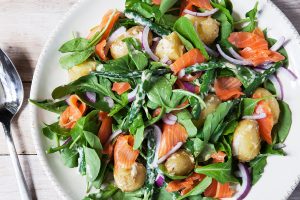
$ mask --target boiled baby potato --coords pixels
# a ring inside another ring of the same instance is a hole
[[[135,26],[127,30],[127,32],[119,36],[112,44],[110,48],[111,56],[115,59],[122,57],[128,54],[128,50],[125,42],[122,41],[123,39],[131,37],[135,38],[142,43],[141,39],[144,28],[143,26]],[[150,46],[152,43],[152,37],[153,37],[151,32],[149,32],[148,40]]]
[[[196,23],[198,33],[201,39],[204,43],[208,45],[213,43],[218,36],[219,34],[219,29],[220,23],[216,20],[210,17],[198,17],[187,14],[184,16],[186,17],[195,25]]]
[[[275,97],[272,97],[272,94],[267,90],[263,88],[259,88],[254,92],[253,96],[258,96],[262,98],[267,97],[269,97],[264,100],[269,104],[272,114],[274,123],[275,125],[278,121],[280,114],[280,110],[278,102]]]
[[[165,167],[167,171],[170,175],[183,176],[187,175],[193,170],[195,165],[194,161],[194,157],[191,154],[184,150],[179,150],[170,156],[165,163]]]
[[[159,42],[157,46],[155,51],[155,55],[162,59],[168,58],[169,60],[173,61],[177,60],[180,56],[182,56],[184,51],[184,47],[181,41],[176,32],[172,32],[171,34],[162,38]]]
[[[206,103],[206,108],[204,108],[201,112],[199,119],[194,121],[195,126],[199,127],[202,126],[207,116],[215,111],[221,102],[222,102],[216,95],[212,94],[208,94],[204,99],[205,105]]]
[[[84,76],[88,75],[90,72],[95,70],[96,68],[96,62],[94,61],[86,61],[82,63],[73,67],[68,70],[69,78],[70,81],[72,81],[76,80],[81,77]]]
[[[132,168],[127,169],[123,168],[119,168],[114,170],[114,179],[117,186],[119,188],[124,192],[131,192],[140,189],[144,184],[146,177],[146,169],[143,165],[139,163],[135,163],[132,167]]]
[[[257,121],[253,120],[243,120],[241,121],[240,121],[236,129],[235,130],[233,138],[232,147],[234,153],[241,162],[247,162],[253,159],[259,154],[261,146],[261,141],[259,131],[259,127]]]

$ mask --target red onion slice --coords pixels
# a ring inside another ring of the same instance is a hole
[[[96,101],[96,93],[94,92],[87,92],[85,93],[87,98],[90,102],[95,103]]]
[[[178,118],[174,115],[169,113],[169,114],[164,115],[163,119],[162,119],[164,123],[170,125],[174,125],[176,123],[177,119]]]
[[[158,161],[158,157],[159,147],[161,142],[162,132],[160,128],[156,125],[153,125],[154,130],[154,134],[156,138],[156,144],[155,155],[153,161],[150,165],[152,168],[156,168],[158,166],[157,161]]]
[[[284,36],[281,36],[277,41],[270,49],[272,51],[277,51],[282,47],[285,42],[286,41]]]
[[[132,91],[129,93],[128,94],[128,100],[129,102],[133,102],[135,100],[138,88],[138,86],[136,86],[136,88]]]
[[[180,148],[183,144],[182,142],[178,142],[168,153],[160,158],[157,162],[159,164],[165,161],[165,160],[179,149],[180,149]]]
[[[164,183],[164,179],[165,180],[163,175],[162,174],[158,174],[156,178],[155,182],[158,187],[162,187]]]
[[[103,100],[107,102],[109,107],[109,108],[113,108],[114,106],[114,102],[112,98],[107,96],[106,96],[102,98],[104,99]]]
[[[293,80],[297,80],[298,78],[298,77],[294,72],[289,69],[284,67],[280,67],[278,71],[278,73],[288,74],[286,75],[288,76]]]
[[[210,16],[217,12],[217,11],[220,9],[216,8],[208,11],[202,12],[204,13],[198,12],[194,12],[190,10],[186,9],[183,11],[185,14],[189,14],[193,16],[201,17],[205,17]]]
[[[149,26],[146,26],[143,31],[142,36],[142,44],[146,52],[151,58],[151,59],[155,61],[159,61],[159,59],[152,51],[149,46],[149,43],[148,38],[150,29]]]
[[[242,180],[242,184],[240,189],[233,197],[233,199],[239,200],[243,200],[248,194],[250,192],[251,186],[251,179],[249,169],[244,164],[240,163],[239,162],[238,166]]]
[[[278,98],[278,99],[283,100],[284,96],[283,90],[283,86],[281,80],[276,76],[278,75],[273,75],[275,76],[271,76],[269,79],[273,84],[276,90],[276,94]]]
[[[123,130],[118,130],[114,132],[113,133],[109,138],[106,143],[107,144],[108,144],[116,137],[123,132],[121,131]]]
[[[226,54],[225,53],[221,48],[219,44],[216,45],[219,52],[223,58],[232,63],[238,65],[252,65],[252,63],[246,60],[238,60],[231,57]]]
[[[233,57],[239,60],[246,60],[244,58],[231,47],[227,49],[229,50],[229,51]]]
[[[110,36],[107,41],[107,43],[105,47],[105,52],[109,52],[108,51],[114,41],[121,35],[125,33],[126,33],[126,28],[123,26],[120,27],[113,32]]]
[[[256,114],[249,116],[244,116],[242,117],[243,119],[254,120],[266,118],[266,113],[259,113],[261,114]]]

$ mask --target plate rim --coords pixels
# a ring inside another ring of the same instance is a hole
[[[38,123],[35,119],[38,108],[31,104],[29,104],[30,108],[29,110],[30,114],[31,128],[30,130],[37,156],[40,163],[44,172],[60,196],[64,199],[70,199],[70,197],[66,191],[59,185],[58,181],[55,177],[55,175],[52,171],[52,169],[47,163],[47,159],[41,144],[39,144],[38,139],[37,131],[38,127]],[[49,35],[46,41],[43,46],[36,65],[33,76],[31,85],[29,99],[36,98],[38,88],[36,83],[40,74],[40,72],[43,67],[42,63],[43,63],[47,53],[47,50],[52,43],[54,39],[57,34],[62,28],[64,23],[73,12],[80,7],[81,4],[89,0],[77,0],[63,16],[58,22],[54,29]],[[273,7],[280,15],[281,18],[286,21],[287,25],[293,31],[292,35],[295,36],[294,41],[300,45],[300,35],[295,26],[281,9],[271,0],[267,0],[264,6],[269,6]],[[288,199],[300,182],[300,174],[297,174],[294,179],[293,184],[288,192],[289,196],[285,198]],[[264,8],[263,6],[262,13]]]

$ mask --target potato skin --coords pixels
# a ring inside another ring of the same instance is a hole
[[[198,120],[194,121],[195,126],[199,127],[203,125],[205,120],[208,115],[214,112],[222,101],[215,95],[213,94],[208,94],[204,99],[205,105],[206,103],[206,108],[204,108],[201,112],[200,116]]]
[[[264,100],[269,104],[272,114],[274,123],[274,126],[278,122],[280,114],[280,108],[278,102],[275,97],[271,97],[272,95],[269,91],[263,88],[259,88],[254,92],[253,96],[258,96],[262,98],[264,97],[268,97],[268,96],[270,97]]]
[[[243,120],[241,121],[240,121],[234,133],[232,145],[233,152],[241,162],[247,162],[253,159],[259,154],[261,146],[261,140],[259,132],[259,127],[257,121],[253,120]]]
[[[125,42],[122,41],[123,39],[131,37],[135,38],[142,43],[141,39],[144,28],[143,26],[135,26],[129,29],[128,29],[126,33],[119,36],[112,44],[110,48],[111,56],[115,59],[122,57],[128,54],[128,50]],[[152,42],[152,37],[153,37],[151,32],[149,32],[149,36],[148,41],[150,46]]]
[[[165,163],[165,168],[166,168],[168,173],[172,175],[183,176],[188,175],[194,168],[195,167],[194,158],[191,154],[184,150],[179,150],[173,154],[169,157]]]
[[[84,76],[88,75],[90,72],[95,70],[96,68],[96,62],[94,61],[86,61],[81,64],[77,65],[73,67],[68,70],[69,78],[70,81],[72,81],[76,80],[81,77]]]
[[[140,189],[144,184],[146,177],[146,169],[143,165],[139,163],[135,163],[130,169],[119,168],[114,170],[114,179],[117,186],[124,192],[131,192]]]
[[[155,55],[159,57],[160,59],[164,59],[166,56],[169,60],[173,61],[177,60],[180,56],[182,56],[184,51],[184,47],[181,41],[176,32],[172,32],[171,34],[167,36],[160,40],[157,46],[155,51]]]
[[[213,43],[218,36],[219,34],[219,29],[220,23],[216,20],[210,17],[198,17],[187,14],[184,16],[186,17],[194,24],[196,24],[198,33],[201,39],[204,43],[208,45]]]

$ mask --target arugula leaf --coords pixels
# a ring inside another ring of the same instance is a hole
[[[278,101],[280,109],[280,114],[278,122],[275,126],[274,128],[274,132],[277,134],[279,143],[283,143],[286,139],[289,133],[291,127],[292,121],[292,114],[291,109],[290,109],[288,104],[283,101],[278,100],[280,101]]]
[[[232,172],[232,161],[230,158],[227,162],[223,163],[217,163],[211,164],[197,168],[195,170],[196,173],[202,174],[206,175],[215,179],[219,182],[221,183],[232,182],[237,182],[237,179],[231,174]]]
[[[73,149],[66,148],[62,150],[60,156],[61,154],[61,158],[63,161],[65,166],[70,167],[68,168],[73,168],[78,166],[78,162],[79,154],[77,150]]]
[[[227,69],[228,69],[233,72],[235,76],[239,79],[245,88],[246,88],[254,81],[256,76],[258,75],[255,71],[250,69],[250,68],[237,65],[232,65],[234,64],[227,63],[226,65]]]
[[[208,115],[204,123],[203,131],[202,132],[204,140],[205,141],[209,141],[211,137],[214,133],[216,130],[218,125],[222,122],[233,106],[235,104],[231,101],[227,101],[220,104],[217,108],[215,112]]]
[[[39,107],[45,110],[59,114],[61,113],[67,108],[68,104],[63,100],[55,102],[52,100],[46,100],[40,101],[29,99],[29,103],[30,102]]]
[[[64,69],[69,69],[74,66],[82,63],[88,59],[94,52],[94,47],[91,47],[85,50],[76,52],[63,56],[59,59],[59,61],[61,65]]]
[[[212,182],[212,178],[210,177],[205,177],[203,180],[190,191],[186,194],[176,199],[179,200],[187,198],[187,197],[201,194],[209,187]]]
[[[138,128],[137,129],[137,130],[134,136],[134,144],[133,149],[135,150],[139,149],[144,139],[144,132],[145,128],[146,127],[142,126]]]
[[[208,143],[204,145],[199,156],[198,161],[203,162],[208,161],[211,157],[212,154],[217,152],[216,151],[216,150],[213,144],[210,144]]]
[[[177,119],[179,123],[183,125],[188,133],[189,137],[195,137],[197,134],[197,129],[193,123],[191,119],[192,119],[192,115],[190,114],[188,110],[182,110],[182,111],[177,113]]]
[[[201,105],[198,100],[194,97],[190,97],[189,100],[190,105],[192,109],[191,111],[192,119],[199,119],[201,111]]]
[[[87,147],[84,147],[85,157],[86,163],[86,167],[87,179],[90,181],[92,181],[96,179],[99,173],[101,165],[101,162],[99,157],[95,150]]]
[[[277,147],[273,144],[274,145],[265,144],[267,145],[263,145],[261,149],[261,154],[268,156],[272,155],[276,155],[285,156],[286,154],[283,149],[281,149],[275,148]]]
[[[252,174],[251,172],[252,178],[252,185],[255,185],[260,178],[261,178],[262,174],[264,171],[264,169],[267,164],[267,156],[263,155],[259,155],[249,163],[252,170]]]
[[[60,126],[58,122],[56,122],[54,123],[49,125],[45,124],[45,126],[42,130],[43,134],[48,138],[52,140],[55,139],[56,135],[58,137],[66,137],[70,135],[70,131],[67,129],[65,129],[61,127]]]
[[[115,194],[119,189],[118,187],[113,184],[109,184],[108,186],[103,189],[99,189],[101,190],[97,193],[90,194],[83,199],[84,200],[106,200],[110,198],[111,198],[111,196]]]
[[[209,60],[209,56],[202,41],[200,39],[192,23],[188,18],[184,17],[180,17],[176,22],[174,25],[174,30],[180,34],[181,36],[190,41],[193,45],[194,46],[200,50],[204,57],[208,60]]]
[[[202,81],[200,93],[206,95],[208,92],[210,88],[212,82],[214,81],[215,77],[215,70],[213,69],[209,69],[211,70],[206,71],[206,73],[201,77]]]
[[[80,38],[75,38],[71,40],[68,41],[62,45],[59,49],[60,52],[62,53],[73,52],[77,52],[85,50],[89,47],[89,40],[85,38],[82,38],[78,37]]]
[[[242,31],[247,32],[253,32],[254,30],[257,26],[257,20],[256,15],[258,11],[258,3],[257,1],[253,9],[247,12],[246,15],[246,16],[249,20],[250,21],[248,25],[242,28]]]
[[[76,94],[80,99],[83,102],[87,105],[94,109],[100,110],[105,112],[109,112],[111,110],[107,101],[105,100],[104,95],[98,93],[97,95],[96,93],[96,102],[94,103],[89,100],[85,92],[76,92]]]
[[[189,176],[180,176],[168,173],[168,172],[164,164],[161,164],[157,167],[159,167],[159,169],[164,175],[172,180],[181,180],[186,178]]]

